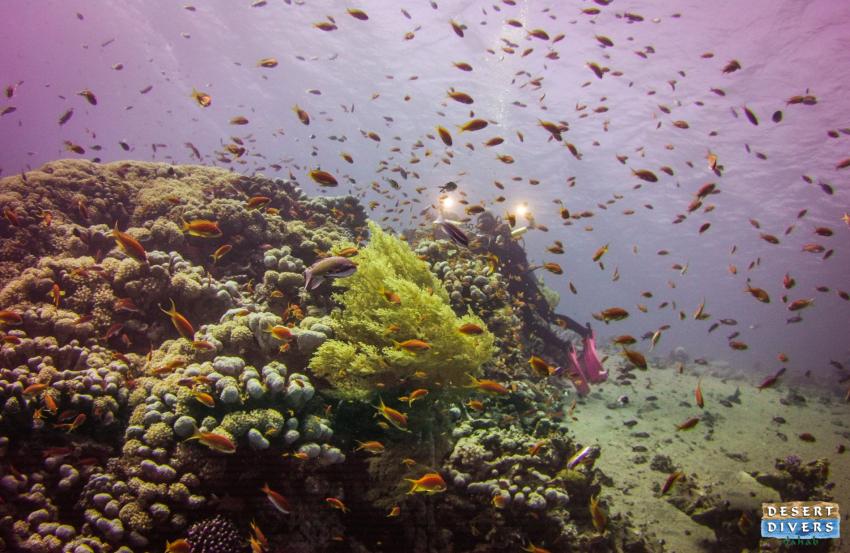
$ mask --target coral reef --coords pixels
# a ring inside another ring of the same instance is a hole
[[[555,298],[540,286],[511,291],[511,270],[527,270],[429,236],[413,236],[411,246],[366,220],[364,209],[353,196],[307,198],[292,181],[242,176],[221,169],[136,162],[101,164],[65,160],[0,181],[0,202],[15,208],[20,225],[0,219],[0,431],[0,547],[27,553],[126,553],[161,549],[161,543],[186,538],[193,553],[247,550],[249,531],[260,550],[318,551],[344,540],[352,551],[382,550],[389,543],[418,552],[515,550],[533,541],[554,551],[652,551],[649,541],[636,535],[621,514],[595,528],[590,513],[591,498],[606,507],[605,478],[588,457],[583,464],[567,467],[567,459],[578,450],[562,417],[552,415],[549,406],[565,404],[569,395],[557,379],[528,379],[527,351],[546,341],[521,313],[527,302],[554,310]],[[350,256],[358,270],[352,275],[305,291],[304,270],[327,256]],[[427,476],[445,484],[423,497],[409,483]],[[380,395],[378,421],[372,404]]]
[[[335,338],[322,344],[311,359],[310,369],[328,380],[344,398],[366,398],[380,386],[395,386],[399,379],[419,374],[423,384],[431,385],[437,382],[456,386],[468,379],[467,374],[476,374],[480,366],[492,357],[493,337],[478,317],[470,313],[459,317],[452,311],[446,290],[426,264],[417,258],[406,243],[384,232],[376,224],[370,224],[371,240],[357,255],[358,272],[337,284],[346,291],[337,296],[343,308],[334,312],[331,320]],[[474,325],[481,330],[475,334],[464,334],[459,329],[466,324]]]

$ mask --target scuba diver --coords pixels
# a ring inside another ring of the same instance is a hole
[[[467,247],[480,248],[497,256],[500,262],[502,272],[507,278],[507,287],[512,297],[524,299],[524,303],[516,312],[543,343],[542,355],[550,359],[563,360],[562,366],[556,368],[552,374],[565,373],[574,383],[580,395],[586,395],[589,391],[589,383],[598,383],[607,379],[607,375],[598,359],[594,332],[589,323],[582,325],[569,316],[555,312],[540,290],[540,285],[528,261],[525,249],[516,239],[528,229],[524,227],[513,229],[508,223],[486,211],[477,218],[477,234],[473,240],[454,223],[445,219],[442,214],[434,223],[454,242]],[[582,352],[578,355],[571,341],[558,328],[575,332],[582,338],[583,346]],[[554,320],[557,327],[550,324]]]

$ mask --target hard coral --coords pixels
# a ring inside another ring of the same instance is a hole
[[[446,290],[424,262],[417,258],[406,243],[382,231],[378,225],[370,223],[371,241],[357,256],[358,271],[353,275],[337,281],[337,285],[346,291],[335,296],[345,308],[333,313],[332,322],[337,338],[323,343],[311,359],[310,368],[333,384],[341,395],[352,398],[363,398],[375,391],[379,383],[390,385],[418,371],[423,371],[425,383],[439,382],[459,384],[466,378],[464,373],[475,374],[481,365],[491,359],[494,339],[489,330],[473,336],[463,334],[457,329],[468,322],[484,328],[484,323],[474,315],[457,316],[452,310]],[[428,350],[410,351],[399,344],[412,339],[425,341]]]
[[[221,515],[217,515],[194,524],[189,531],[188,539],[191,553],[237,553],[245,549],[245,542],[234,523]]]

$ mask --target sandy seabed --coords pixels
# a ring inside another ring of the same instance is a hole
[[[579,404],[573,414],[578,420],[570,425],[579,443],[604,446],[595,465],[614,480],[613,485],[604,491],[611,498],[612,515],[621,512],[628,515],[639,527],[663,540],[668,553],[696,553],[713,550],[714,532],[709,528],[698,524],[659,494],[658,487],[666,481],[668,473],[652,469],[651,462],[656,455],[666,455],[676,468],[705,482],[734,488],[741,472],[770,472],[776,459],[796,455],[806,462],[825,457],[830,464],[831,493],[841,508],[845,537],[850,506],[850,452],[838,453],[839,444],[850,445],[850,403],[845,403],[838,391],[786,384],[781,379],[776,387],[760,390],[756,387],[764,376],[732,376],[728,367],[701,366],[688,363],[681,375],[676,369],[651,367],[648,371],[632,371],[635,378],[630,381],[617,380],[615,366],[620,364],[619,356],[612,351],[606,365],[612,376],[607,383],[596,388],[584,404]],[[713,419],[713,429],[701,423],[689,430],[677,431],[676,425],[691,417],[706,415]],[[705,409],[696,406],[694,391],[700,376]],[[850,551],[850,543],[846,537],[835,542],[833,551]],[[779,401],[789,396],[789,390],[806,399],[786,405]],[[740,389],[739,402],[726,407],[720,401],[734,395]],[[814,442],[803,441],[798,436],[810,432],[815,438]],[[617,402],[624,395],[628,397],[628,403]]]

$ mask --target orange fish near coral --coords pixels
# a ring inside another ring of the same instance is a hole
[[[382,443],[377,441],[358,442],[358,447],[354,450],[357,451],[364,450],[370,453],[375,454],[379,454],[384,452],[385,447]]]
[[[404,431],[408,431],[407,426],[408,422],[407,415],[393,408],[386,406],[380,397],[379,398],[380,405],[375,407],[381,415],[393,426],[398,429]]]
[[[186,222],[188,221],[183,220],[183,232],[187,233],[191,236],[209,238],[219,237],[223,234],[216,221],[201,219],[196,219]]]
[[[193,327],[189,321],[181,314],[177,310],[173,299],[171,299],[171,310],[165,310],[160,305],[160,309],[166,314],[169,315],[175,328],[181,336],[190,341],[193,341],[195,332]]]
[[[439,473],[434,472],[432,473],[428,473],[417,479],[406,479],[404,480],[412,483],[411,489],[407,492],[408,494],[419,493],[423,493],[432,494],[446,491],[447,487],[445,482]]]
[[[166,542],[165,553],[190,553],[190,546],[188,541],[184,538],[181,538],[170,542]]]
[[[471,375],[469,375],[473,382],[467,387],[480,389],[479,390],[501,395],[509,394],[509,390],[504,386],[494,380],[488,379],[478,379]]]
[[[229,454],[235,453],[237,446],[231,439],[223,435],[211,432],[202,432],[196,429],[193,435],[188,440],[197,439],[199,443],[200,443],[211,449],[222,453]]]
[[[396,346],[406,351],[414,353],[421,351],[425,351],[431,348],[430,344],[422,340],[416,339],[410,339],[402,342],[394,342]]]
[[[0,310],[0,322],[12,326],[17,326],[22,324],[23,320],[22,316],[18,313],[14,311],[10,310]]]
[[[335,497],[329,497],[325,499],[325,502],[333,508],[337,509],[345,513],[349,512],[350,510],[343,502],[343,501]]]
[[[271,504],[280,512],[284,514],[290,514],[291,510],[291,507],[287,499],[281,494],[269,488],[268,484],[266,482],[261,489],[266,495]]]
[[[119,230],[116,222],[112,232],[113,237],[118,245],[124,253],[140,262],[145,263],[147,262],[147,258],[145,249],[140,242],[128,234]]]

